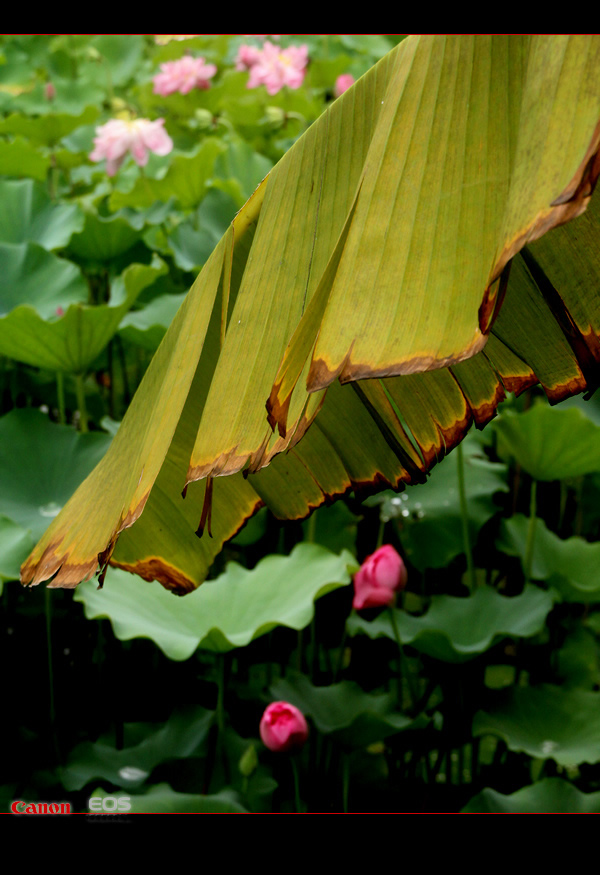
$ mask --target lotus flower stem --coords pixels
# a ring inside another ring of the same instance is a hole
[[[343,813],[348,813],[349,788],[350,784],[350,759],[348,754],[344,752],[342,755],[342,767],[343,773],[342,775]]]
[[[347,633],[346,627],[344,624],[344,628],[341,641],[338,652],[332,678],[332,683],[336,682],[341,670],[343,666],[346,647]]]
[[[470,539],[468,513],[465,484],[464,469],[464,459],[462,443],[457,446],[457,466],[458,482],[464,551],[466,556],[469,585],[471,591],[474,591],[476,584],[475,570]]]
[[[52,613],[51,592],[49,588],[45,586],[44,595],[46,636],[48,668],[49,698],[49,710],[50,728],[55,754],[60,764],[62,760],[56,728],[56,717],[54,687],[53,655],[51,630],[52,624]]]
[[[64,382],[64,375],[62,371],[57,371],[56,374],[57,399],[58,411],[58,420],[60,424],[66,424],[65,405]]]
[[[405,661],[403,648],[395,615],[393,606],[389,606],[388,610],[394,635],[398,649],[398,699],[401,710],[403,710],[403,678],[406,678],[410,699],[408,711],[412,711],[417,698],[416,693],[413,687],[409,671]]]
[[[225,654],[219,653],[217,656],[217,690],[215,746],[215,762],[220,762],[227,780],[229,780],[229,765],[225,753],[224,741],[225,725],[226,721],[225,717],[224,696],[225,698],[226,671]]]
[[[377,542],[376,545],[376,550],[382,546],[383,542],[384,533],[385,527],[385,522],[380,519]]]
[[[84,375],[80,373],[75,377],[76,387],[77,402],[79,413],[79,426],[82,433],[88,433],[88,418],[85,398]]]
[[[533,557],[533,552],[535,539],[536,517],[536,502],[537,482],[532,478],[530,498],[530,513],[525,555],[524,568],[525,578],[527,582],[531,581]]]
[[[317,514],[317,510],[314,510],[309,517],[307,522],[305,540],[309,543],[314,543],[315,541],[316,530]]]
[[[300,787],[298,763],[295,756],[291,756],[290,759],[292,769],[294,784],[294,788],[295,808],[297,813],[301,813],[303,812],[300,794]]]

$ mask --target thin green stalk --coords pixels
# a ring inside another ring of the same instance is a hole
[[[409,692],[410,700],[408,711],[412,710],[417,699],[416,691],[413,686],[411,677],[405,662],[403,648],[400,637],[393,606],[390,606],[388,609],[392,627],[398,650],[398,699],[400,707],[403,708],[403,679],[405,676]]]
[[[297,813],[302,813],[302,809],[300,793],[300,786],[298,765],[296,759],[293,755],[290,759],[292,768],[294,783],[294,787],[295,809]]]
[[[55,719],[54,684],[51,633],[51,620],[52,608],[50,598],[50,590],[46,586],[44,591],[45,601],[45,620],[47,648],[48,671],[49,683],[49,709],[51,726],[54,727]]]
[[[225,662],[223,654],[217,654],[217,703],[216,712],[218,729],[220,734],[224,731],[225,725],[224,700],[225,678]]]
[[[457,783],[459,786],[463,784],[464,770],[464,749],[462,744],[458,746],[457,757],[457,768],[458,772],[457,777]]]
[[[226,782],[229,783],[229,766],[226,755],[225,744],[225,712],[224,703],[226,680],[226,663],[224,654],[217,654],[217,689],[216,722],[215,762],[221,764]]]
[[[439,773],[444,762],[445,753],[442,749],[438,749],[434,754],[434,760],[433,765],[428,755],[425,761],[427,782],[434,783]]]
[[[531,483],[530,502],[530,512],[525,555],[524,568],[525,578],[527,582],[531,581],[532,572],[533,554],[535,538],[536,520],[536,504],[537,482],[533,479]]]
[[[319,669],[319,649],[315,618],[313,615],[309,629],[309,640],[307,650],[307,660],[310,672],[310,676],[313,683],[314,683]]]
[[[342,798],[343,813],[348,813],[349,790],[350,782],[350,759],[347,753],[342,753],[342,788],[343,800]]]
[[[58,370],[56,373],[57,396],[58,412],[58,419],[60,424],[66,424],[65,402],[64,381],[64,373]]]
[[[102,63],[106,78],[107,97],[109,102],[113,103],[112,102],[114,99],[114,90],[110,66],[106,61],[105,58],[101,58]]]
[[[573,528],[573,535],[581,535],[583,530],[583,507],[584,507],[582,499],[583,491],[584,478],[581,476],[576,479],[576,513]]]
[[[347,635],[346,627],[344,625],[344,630],[342,638],[338,652],[338,655],[332,679],[332,683],[336,682],[343,665]]]
[[[54,682],[53,660],[51,628],[52,624],[52,615],[51,592],[49,588],[45,587],[44,592],[47,653],[49,692],[49,712],[50,728],[57,761],[61,763],[61,757],[56,728],[56,714],[55,705]]]
[[[445,754],[446,760],[445,758],[446,770],[445,772],[446,776],[446,782],[449,787],[453,784],[453,770],[452,753],[452,749],[449,745],[446,749]]]
[[[464,457],[462,443],[457,446],[457,464],[458,484],[461,516],[464,552],[466,556],[469,585],[471,591],[474,591],[476,584],[475,570],[470,539],[467,503],[464,470]]]
[[[113,339],[117,348],[120,363],[123,386],[124,403],[127,407],[131,400],[131,394],[127,369],[127,364],[124,346],[121,339],[118,335]],[[122,416],[121,412],[118,416]]]
[[[298,673],[302,673],[303,669],[303,630],[299,630],[297,633],[297,646],[296,665]]]
[[[106,349],[108,364],[108,385],[107,389],[108,399],[109,414],[112,419],[116,420],[115,405],[115,384],[114,361],[114,339],[111,339],[108,344]]]
[[[154,199],[155,195],[153,191],[148,177],[145,172],[143,167],[139,167],[138,170],[140,179],[142,180],[145,192],[150,198]]]
[[[53,200],[57,200],[57,190],[58,170],[56,164],[56,157],[53,151],[49,156],[50,164],[47,181],[48,183],[48,191],[49,197]]]
[[[316,530],[317,510],[314,510],[308,519],[307,523],[305,540],[309,543],[314,543],[315,541]]]
[[[473,738],[471,741],[471,783],[475,783],[479,775],[479,758],[480,738]]]
[[[559,534],[562,533],[565,519],[566,506],[568,497],[568,489],[566,483],[561,479],[559,486],[560,491],[559,510],[559,515],[557,531]]]
[[[76,375],[75,379],[77,402],[79,413],[79,425],[81,433],[86,433],[89,431],[88,424],[88,417],[85,399],[84,375],[81,373]]]

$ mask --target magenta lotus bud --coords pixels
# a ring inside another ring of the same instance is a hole
[[[358,610],[393,605],[397,592],[405,588],[407,581],[407,572],[403,560],[394,548],[390,545],[384,545],[366,559],[354,577],[354,594],[353,607]]]
[[[265,710],[260,723],[260,736],[266,747],[275,752],[285,752],[301,748],[307,740],[309,732],[307,722],[301,711],[292,704],[283,701],[279,701],[270,704]]]

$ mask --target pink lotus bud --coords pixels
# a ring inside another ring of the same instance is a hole
[[[350,74],[341,74],[336,80],[334,88],[334,96],[337,98],[354,84],[354,77]]]
[[[308,726],[305,718],[301,711],[292,704],[283,701],[279,701],[270,704],[265,710],[260,723],[260,736],[266,747],[275,752],[285,752],[301,748],[308,738]]]
[[[358,610],[392,605],[395,601],[396,593],[405,588],[407,581],[407,572],[403,560],[394,548],[390,545],[384,545],[366,559],[354,577],[354,594],[353,607]]]
[[[242,44],[239,49],[236,57],[235,68],[236,71],[244,71],[248,70],[261,59],[261,51],[256,47],[250,45]]]

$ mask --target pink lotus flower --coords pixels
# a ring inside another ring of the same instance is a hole
[[[354,78],[351,74],[347,73],[345,74],[341,74],[336,80],[334,88],[334,96],[337,98],[354,84]]]
[[[235,62],[235,71],[245,71],[251,69],[260,59],[262,54],[260,49],[254,46],[244,44],[239,47]]]
[[[266,40],[262,50],[258,50],[258,56],[250,67],[250,74],[247,87],[254,88],[264,85],[271,96],[277,93],[285,86],[294,89],[300,88],[304,80],[308,58],[308,48],[306,44],[299,47],[291,46],[286,49],[282,49]]]
[[[403,560],[394,548],[390,545],[384,545],[366,559],[354,577],[354,592],[353,607],[358,610],[391,605],[395,601],[396,593],[405,588],[407,581],[407,572]]]
[[[279,701],[270,704],[265,710],[260,722],[260,736],[266,747],[275,752],[285,752],[302,747],[308,738],[308,726],[305,718],[301,711],[292,704],[283,701]]]
[[[94,148],[89,157],[93,161],[97,162],[106,159],[107,163],[106,169],[108,176],[114,176],[129,152],[138,166],[146,166],[148,159],[148,153],[152,152],[158,155],[165,155],[173,150],[173,141],[164,129],[164,119],[160,118],[154,122],[143,118],[130,121],[114,119],[96,129],[96,136],[94,140]]]
[[[154,77],[154,93],[163,96],[178,92],[185,95],[195,88],[207,90],[210,86],[210,80],[217,72],[216,66],[212,64],[206,64],[203,57],[194,58],[189,54],[180,59],[161,64],[161,72]]]

